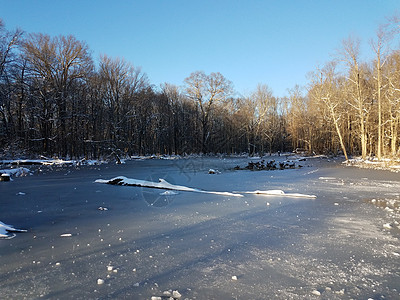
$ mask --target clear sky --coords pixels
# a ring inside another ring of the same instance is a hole
[[[252,0],[131,0],[0,0],[0,15],[9,31],[19,27],[28,33],[39,32],[54,36],[73,34],[77,39],[87,42],[96,60],[100,54],[106,54],[112,57],[122,57],[136,66],[141,66],[143,71],[148,75],[151,83],[157,86],[165,82],[181,86],[185,78],[195,71],[219,72],[232,81],[238,94],[246,95],[256,89],[258,83],[267,84],[272,90],[275,96],[286,96],[288,88],[292,88],[297,84],[303,86],[307,84],[306,74],[317,66],[331,59],[335,49],[339,48],[341,41],[351,35],[361,38],[364,58],[373,59],[369,48],[369,40],[374,37],[378,25],[386,22],[386,18],[400,11],[400,0],[394,0],[273,0],[256,1]]]

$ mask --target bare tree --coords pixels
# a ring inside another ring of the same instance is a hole
[[[263,152],[263,144],[265,138],[269,141],[269,152],[273,151],[272,150],[272,144],[275,136],[274,132],[274,128],[276,124],[276,99],[273,95],[272,92],[268,86],[264,84],[258,84],[256,91],[252,95],[252,104],[254,105],[255,131],[255,136],[259,136],[261,138],[260,143],[261,152]]]
[[[340,90],[339,81],[335,72],[335,63],[330,61],[324,68],[314,75],[312,86],[309,91],[309,96],[314,98],[315,100],[323,103],[327,110],[327,114],[326,116],[333,124],[335,128],[339,141],[342,150],[346,160],[348,159],[347,152],[343,137],[343,129],[340,122],[343,117],[343,109],[340,97],[337,92]]]
[[[14,57],[12,50],[18,45],[21,40],[23,34],[23,30],[17,29],[12,32],[6,30],[2,19],[0,19],[0,78],[2,77],[5,70],[6,65],[10,63]]]
[[[395,157],[400,149],[398,142],[399,135],[400,117],[400,55],[399,50],[391,54],[388,58],[386,66],[384,69],[383,76],[387,82],[387,86],[384,93],[384,98],[386,99],[387,107],[387,122],[389,123],[389,127],[385,135],[389,138],[390,144],[391,156]]]
[[[312,150],[312,144],[311,137],[306,134],[310,129],[307,123],[308,118],[309,118],[307,98],[303,96],[300,86],[298,85],[288,91],[289,95],[287,102],[285,106],[286,112],[286,119],[288,131],[292,142],[292,147],[294,150],[298,148],[303,149],[307,149],[311,154]]]
[[[57,149],[59,154],[64,156],[67,154],[68,134],[67,129],[69,125],[71,118],[68,107],[73,85],[78,80],[84,80],[92,70],[93,66],[91,57],[89,53],[88,47],[84,42],[78,41],[74,36],[64,36],[52,37],[40,33],[38,34],[31,34],[23,44],[23,51],[24,57],[28,62],[31,74],[35,79],[37,83],[42,85],[41,97],[43,97],[43,101],[55,101],[57,115],[54,121],[54,125],[56,129],[54,133],[56,142],[54,145]],[[50,138],[45,135],[45,139]]]
[[[400,152],[400,146],[398,145],[398,141],[400,138],[399,132],[400,120],[400,87],[399,83],[400,77],[400,55],[399,50],[391,52],[388,58],[388,65],[385,71],[386,74],[384,75],[387,81],[387,92],[389,114],[390,130],[391,154],[393,157],[397,156]],[[400,32],[400,14],[398,13],[387,19],[389,22],[387,25],[389,33],[393,39],[398,36]]]
[[[177,154],[185,151],[186,150],[181,148],[183,144],[182,137],[184,130],[180,125],[182,125],[184,117],[183,112],[183,100],[184,102],[183,96],[179,90],[178,86],[168,83],[164,83],[161,88],[162,88],[162,92],[164,96],[168,99],[169,106],[171,110],[169,122],[169,127],[172,131],[172,143],[171,147],[172,147],[174,153]]]
[[[375,60],[376,84],[376,90],[378,110],[378,130],[377,153],[377,158],[380,160],[382,157],[382,153],[384,149],[383,144],[384,144],[383,111],[382,107],[383,103],[382,93],[383,83],[382,70],[386,62],[389,52],[389,43],[393,36],[393,31],[388,30],[388,24],[379,26],[377,31],[375,40],[371,40],[371,46],[376,56]]]
[[[359,134],[360,138],[362,159],[365,159],[367,155],[367,134],[366,121],[368,117],[371,105],[365,85],[366,80],[364,77],[364,73],[359,61],[359,49],[360,41],[351,37],[342,41],[342,48],[339,52],[339,59],[344,61],[348,68],[348,76],[347,78],[350,84],[350,93],[348,101],[349,105],[354,108],[357,116],[360,130]]]
[[[7,31],[1,18],[0,20],[0,121],[1,119],[5,136],[5,139],[10,140],[11,138],[11,133],[13,130],[11,123],[13,122],[11,110],[11,106],[12,88],[13,88],[11,74],[11,68],[18,58],[18,57],[14,52],[15,49],[19,44],[22,38],[23,33],[19,28],[14,31]]]
[[[102,85],[103,97],[104,102],[109,111],[108,130],[108,134],[110,139],[118,141],[121,140],[121,135],[123,131],[122,123],[126,121],[126,118],[129,114],[132,118],[135,114],[134,110],[133,95],[134,94],[148,87],[148,82],[147,75],[141,71],[141,67],[135,67],[130,63],[120,58],[111,58],[106,55],[100,55],[100,68],[99,72]]]
[[[213,108],[216,103],[226,100],[228,96],[232,93],[232,83],[221,74],[218,72],[207,75],[202,71],[195,71],[190,76],[185,79],[186,91],[188,97],[196,102],[200,111],[200,120],[202,128],[202,135],[201,140],[203,153],[207,152],[207,143],[209,139],[211,131],[210,124],[210,119]]]

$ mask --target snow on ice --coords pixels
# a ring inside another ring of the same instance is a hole
[[[15,232],[26,232],[26,230],[18,229],[14,228],[12,225],[8,225],[0,221],[0,238],[11,238],[15,237],[14,231]]]
[[[170,196],[177,195],[178,193],[171,190],[167,190],[169,191],[165,191],[159,194],[162,196]]]
[[[142,187],[162,189],[177,191],[181,191],[201,193],[214,194],[227,196],[244,197],[241,193],[250,194],[255,194],[271,196],[291,197],[298,198],[316,198],[316,195],[310,195],[298,193],[286,193],[281,190],[259,190],[253,191],[233,192],[229,192],[207,191],[189,187],[178,185],[174,185],[170,183],[163,179],[159,179],[159,182],[147,181],[148,180],[131,179],[123,176],[119,176],[108,180],[103,179],[99,179],[95,180],[95,183],[102,183],[115,185],[130,186]],[[160,195],[170,195],[168,192],[164,192]]]
[[[257,190],[255,191],[251,191],[243,192],[241,193],[252,194],[262,195],[273,196],[294,197],[295,198],[316,198],[316,195],[310,195],[298,193],[286,193],[282,190]]]
[[[143,187],[170,190],[181,191],[201,193],[214,194],[228,196],[243,197],[243,195],[235,193],[228,192],[206,191],[194,188],[178,185],[174,185],[170,183],[163,179],[159,179],[159,182],[157,182],[135,179],[131,179],[123,176],[119,176],[108,180],[98,179],[94,182],[99,183],[103,183],[116,185],[129,186]]]

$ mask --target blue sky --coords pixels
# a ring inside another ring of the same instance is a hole
[[[400,0],[338,0],[334,1],[278,0],[257,1],[253,0],[204,0],[200,1],[178,0],[106,1],[102,0],[0,0],[0,15],[9,31],[18,27],[29,33],[40,32],[54,36],[71,34],[88,44],[96,60],[101,53],[114,57],[122,57],[136,66],[141,66],[153,85],[158,86],[165,82],[181,86],[185,78],[195,71],[219,72],[232,81],[238,94],[246,95],[256,89],[258,83],[267,84],[272,90],[275,96],[286,96],[288,88],[292,88],[297,84],[303,86],[307,84],[307,73],[332,58],[332,54],[340,47],[341,41],[351,35],[361,38],[363,57],[368,60],[372,59],[369,41],[374,35],[379,24],[386,22],[385,18],[400,11]]]

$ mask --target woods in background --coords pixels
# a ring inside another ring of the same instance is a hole
[[[159,87],[154,87],[141,69],[122,59],[102,55],[96,66],[85,42],[79,41],[73,36],[52,37],[45,34],[23,34],[20,30],[8,31],[0,19],[0,147],[6,156],[14,153],[29,155],[42,154],[51,156],[96,158],[113,154],[122,155],[212,153],[239,153],[260,154],[289,151],[300,149],[313,153],[373,156],[379,158],[400,156],[400,50],[392,50],[390,46],[397,31],[398,22],[394,19],[391,24],[380,28],[375,39],[371,44],[375,57],[366,62],[360,61],[359,42],[355,37],[344,40],[334,60],[310,73],[309,82],[305,92],[297,86],[288,91],[288,97],[276,98],[266,84],[259,84],[254,92],[247,97],[235,96],[232,82],[218,72],[207,74],[202,71],[195,71],[186,78],[182,87],[166,83]]]

